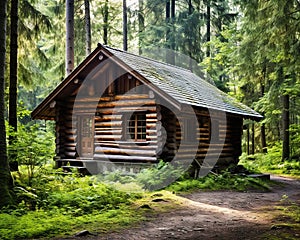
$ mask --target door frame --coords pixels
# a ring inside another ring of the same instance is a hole
[[[78,122],[78,129],[77,127],[78,133],[78,140],[79,152],[79,156],[83,158],[93,158],[94,152],[94,145],[95,125],[95,119],[94,115],[79,115],[81,116],[77,116]],[[90,146],[91,151],[84,151],[88,148],[84,149],[85,139],[88,139],[91,147]],[[88,120],[88,122],[86,124],[83,122],[86,120]],[[84,124],[87,125],[85,127]]]

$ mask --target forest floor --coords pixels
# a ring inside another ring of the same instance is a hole
[[[204,191],[200,190],[192,193],[179,196],[180,204],[174,208],[169,208],[168,211],[160,212],[155,211],[155,206],[151,206],[145,220],[130,228],[101,234],[72,238],[74,239],[113,240],[180,239],[178,240],[197,239],[216,239],[220,240],[224,239],[242,240],[251,239],[300,239],[300,223],[293,220],[287,215],[287,211],[292,205],[296,204],[300,207],[300,180],[276,176],[271,176],[271,180],[278,183],[273,185],[269,191],[254,191],[244,192],[222,191]],[[171,204],[166,200],[162,199],[155,204]],[[283,196],[288,196],[284,202]]]

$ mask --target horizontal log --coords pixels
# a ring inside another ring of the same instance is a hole
[[[76,134],[77,130],[78,129],[74,129],[70,128],[69,129],[65,129],[65,133],[68,134]]]
[[[140,106],[151,106],[156,105],[156,103],[154,99],[150,99],[146,100],[147,99],[139,100],[132,99],[130,100],[126,100],[110,102],[99,102],[98,107],[99,108],[106,108],[123,107]]]
[[[133,148],[139,150],[155,150],[157,149],[157,145],[151,144],[153,145],[147,145],[143,146],[139,145],[127,145],[123,144],[121,145],[114,143],[98,143],[94,145],[97,147],[103,147],[114,148],[131,149]]]
[[[146,114],[148,120],[149,119],[157,119],[159,115],[160,117],[161,115],[157,113],[152,113],[150,114]]]
[[[120,129],[116,129],[118,130],[113,129],[99,130],[98,129],[95,131],[96,135],[122,135],[122,130]]]
[[[149,95],[147,94],[126,94],[124,95],[116,95],[115,98],[117,100],[124,100],[139,99],[149,99]]]
[[[64,155],[68,157],[74,157],[75,159],[76,153],[76,152],[71,151],[73,152],[68,151],[64,151]]]
[[[143,150],[133,149],[127,149],[117,148],[101,147],[97,147],[95,150],[96,153],[100,153],[118,155],[126,155],[143,156],[149,156],[151,157],[156,156],[156,151],[154,150],[149,150],[141,149]]]
[[[147,141],[153,141],[153,140],[158,138],[158,136],[156,135],[147,135],[146,137]]]
[[[70,146],[64,146],[64,150],[67,151],[72,152],[76,152],[76,147]]]
[[[67,147],[76,147],[77,145],[77,143],[73,142],[68,142],[64,143],[64,146]]]
[[[147,125],[148,124],[155,123],[159,120],[155,119],[152,119],[146,118]]]
[[[94,154],[94,158],[101,159],[118,160],[136,161],[149,161],[149,162],[153,161],[157,161],[157,159],[156,157],[152,157],[136,156],[132,156],[116,155],[112,155],[98,154]]]
[[[112,115],[107,115],[99,116],[95,117],[95,122],[97,122],[108,121],[117,120],[121,121],[123,116],[122,114],[114,114]]]
[[[88,101],[84,102],[78,102],[74,103],[73,110],[76,112],[81,110],[79,109],[88,109],[107,108],[123,107],[140,106],[152,106],[156,105],[156,104],[155,100],[151,99],[147,99],[139,100],[131,99],[133,100],[125,100],[115,101],[105,102],[101,101],[97,102],[92,102]],[[71,107],[73,106],[68,106]]]
[[[95,127],[116,127],[114,126],[118,127],[120,127],[124,124],[123,123],[122,121],[109,121],[107,122],[97,122],[95,123]]]
[[[98,110],[100,114],[114,114],[119,113],[134,112],[138,111],[151,112],[156,112],[156,107],[142,106],[138,106],[140,107],[132,107],[112,108],[108,108],[98,109],[97,112]]]
[[[65,137],[66,141],[71,142],[72,142],[76,141],[77,137],[76,135],[70,135]]]
[[[120,135],[95,135],[94,137],[96,141],[105,140],[121,140],[122,138],[122,136]]]
[[[109,102],[113,100],[111,99],[118,100],[122,100],[139,99],[149,99],[149,98],[148,94],[128,94],[124,95],[116,95],[112,97],[101,97],[99,98],[98,96],[94,97],[86,96],[88,97],[77,98],[76,101],[79,102],[88,102],[86,101],[93,102],[99,102],[97,101]],[[68,100],[71,104],[72,103],[75,101],[75,98],[72,98]]]

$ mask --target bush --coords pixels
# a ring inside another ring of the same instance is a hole
[[[166,163],[162,161],[161,161],[155,166],[147,169],[143,169],[137,176],[136,178],[137,182],[141,184],[143,188],[151,191],[154,190],[161,189],[167,186],[176,180],[181,176],[183,172],[181,168],[173,166],[171,163]]]
[[[27,170],[21,172],[26,175],[28,183],[26,184],[30,185],[32,184],[31,182],[35,175],[35,174],[39,173],[40,168],[48,162],[53,159],[55,146],[54,135],[51,128],[46,131],[41,130],[39,125],[37,124],[31,126],[19,124],[17,133],[12,131],[8,131],[8,135],[14,137],[13,143],[8,146],[8,150],[10,154],[10,161],[17,161],[20,166]]]

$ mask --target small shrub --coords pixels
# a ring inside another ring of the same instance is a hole
[[[142,185],[144,189],[151,190],[149,191],[154,190],[161,189],[167,186],[171,183],[178,179],[182,174],[183,172],[181,168],[180,167],[176,167],[169,163],[166,163],[162,161],[160,161],[158,165],[147,169],[143,169],[137,176],[136,178],[137,182],[141,184]]]

